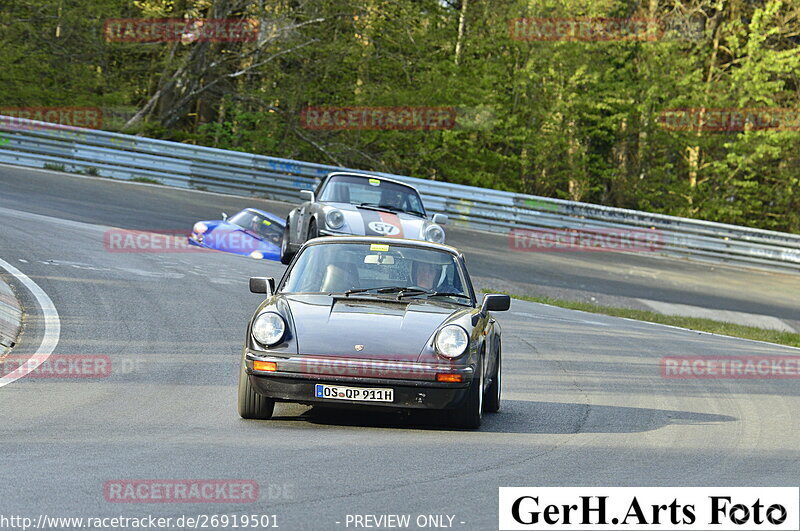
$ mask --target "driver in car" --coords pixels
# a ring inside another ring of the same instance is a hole
[[[381,196],[380,205],[394,208],[402,210],[406,208],[404,206],[405,198],[405,194],[399,191],[395,190],[388,189],[382,191]]]
[[[439,267],[433,263],[425,262],[415,262],[413,265],[413,269],[414,285],[431,291],[434,287],[434,283],[438,280]]]
[[[254,216],[251,221],[250,226],[250,231],[260,237],[264,238],[268,238],[272,241],[276,243],[280,238],[275,234],[270,233],[268,229],[269,225],[271,225],[271,221]]]
[[[259,217],[254,216],[251,218],[249,230],[257,235],[262,235],[261,225],[261,221]]]
[[[458,293],[463,291],[452,284],[448,282],[446,266],[426,261],[415,261],[412,265],[412,277],[414,286],[431,291],[443,292],[450,293],[454,292]]]

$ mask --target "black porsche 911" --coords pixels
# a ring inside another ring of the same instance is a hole
[[[490,312],[508,310],[511,299],[506,295],[487,295],[478,303],[462,254],[456,249],[445,245],[405,239],[360,237],[327,237],[308,241],[294,258],[277,287],[272,278],[250,278],[250,291],[266,295],[248,325],[241,366],[238,396],[238,411],[244,419],[270,419],[277,401],[344,407],[373,407],[447,410],[447,419],[458,427],[478,429],[484,412],[496,412],[500,406],[501,384],[501,328]]]

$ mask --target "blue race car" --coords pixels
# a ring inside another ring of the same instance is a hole
[[[280,244],[284,229],[284,223],[281,218],[272,214],[258,209],[248,208],[229,218],[223,212],[221,220],[200,221],[194,224],[192,232],[188,239],[189,244],[211,249],[247,256],[258,259],[280,260]]]

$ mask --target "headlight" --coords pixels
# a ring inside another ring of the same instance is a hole
[[[284,335],[286,327],[284,319],[276,313],[272,312],[266,312],[259,315],[252,324],[252,336],[257,342],[265,346],[271,346],[280,342]]]
[[[205,233],[208,229],[207,225],[202,222],[198,222],[194,224],[193,228],[193,232],[198,233],[196,234],[201,234]]]
[[[326,217],[326,223],[330,229],[337,229],[341,228],[344,224],[344,216],[341,211],[336,209],[332,209],[327,212]]]
[[[424,240],[435,243],[444,243],[445,235],[443,229],[437,225],[433,224],[427,227],[424,231]]]
[[[264,255],[262,254],[264,253],[259,250],[253,250],[249,255],[249,257],[256,259],[263,259]]]
[[[436,349],[439,354],[448,358],[456,358],[460,356],[465,352],[469,342],[468,336],[466,332],[462,327],[455,325],[448,325],[440,329],[437,334],[434,341]]]

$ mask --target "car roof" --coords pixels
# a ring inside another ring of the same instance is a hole
[[[306,242],[305,246],[340,243],[372,243],[381,244],[398,245],[443,251],[454,255],[463,259],[463,253],[458,249],[448,245],[418,240],[399,238],[373,237],[366,236],[331,236],[315,238]]]
[[[282,225],[284,224],[284,219],[269,212],[264,211],[260,209],[254,208],[247,208],[243,210],[254,212],[259,214],[265,217],[271,221],[278,223]]]
[[[346,171],[337,171],[329,173],[326,177],[326,181],[330,177],[339,175],[346,176],[351,176],[371,178],[400,185],[411,188],[415,190],[419,195],[419,193],[416,187],[405,182],[395,179],[384,177],[379,175]]]

